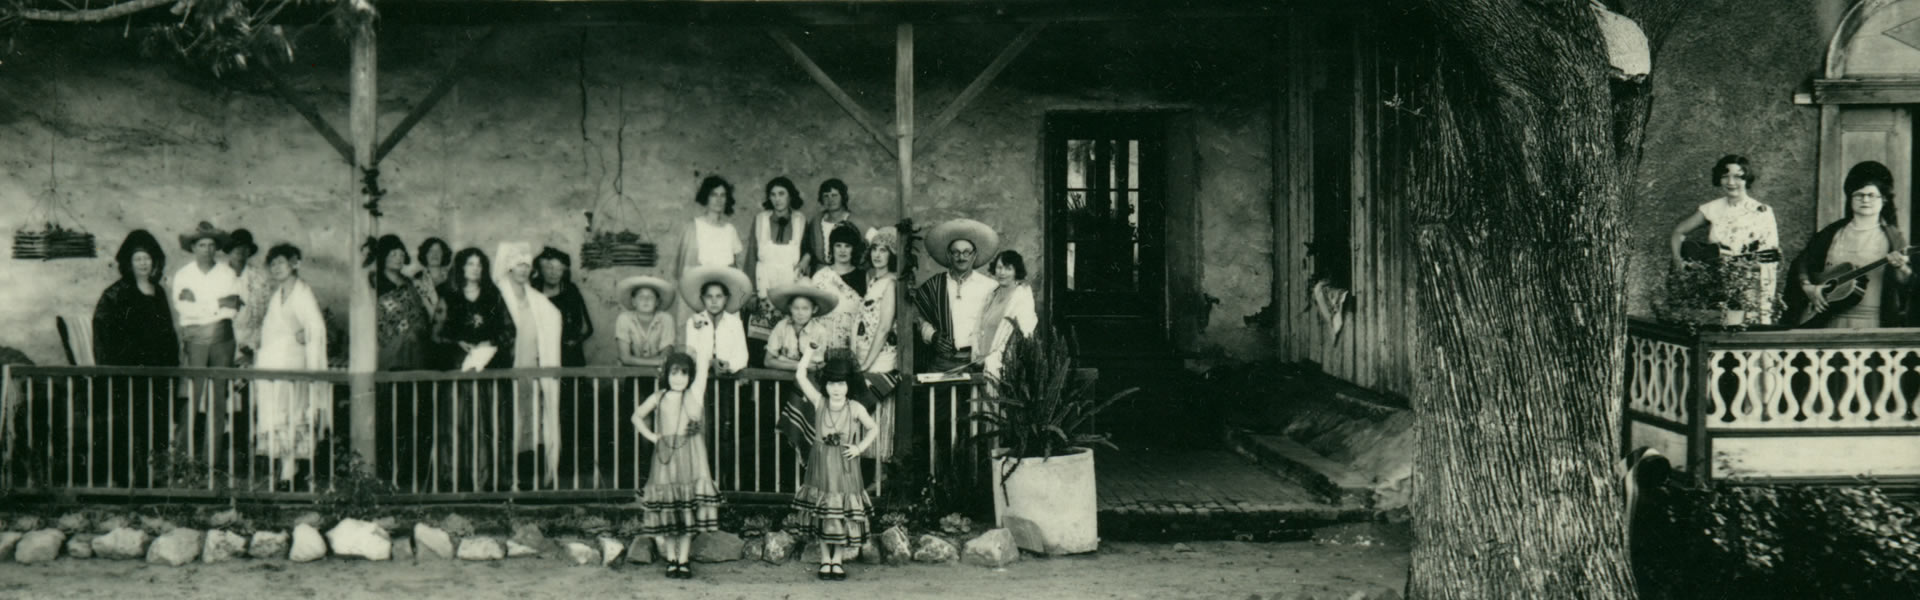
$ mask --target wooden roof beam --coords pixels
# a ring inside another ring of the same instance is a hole
[[[1044,22],[1029,25],[1004,47],[987,67],[956,96],[920,134],[916,144],[923,148],[937,138],[938,134],[947,126],[978,96],[989,86],[992,82],[1041,32],[1047,26]]]
[[[892,156],[898,157],[898,149],[894,147],[896,141],[894,136],[880,125],[878,121],[841,88],[833,79],[783,32],[775,28],[768,28],[767,32],[774,42],[787,52],[844,111],[874,137],[876,141]]]
[[[352,148],[346,139],[320,114],[315,106],[300,95],[278,71],[262,63],[258,69],[272,83],[278,95],[307,120],[312,127],[339,153],[345,163],[351,166],[356,164]]]
[[[484,49],[489,47],[500,31],[498,27],[490,28],[483,37],[473,42],[448,71],[444,73],[429,92],[381,142],[373,155],[373,164],[378,164],[407,134],[418,122],[424,118],[453,87],[471,67],[476,58]]]

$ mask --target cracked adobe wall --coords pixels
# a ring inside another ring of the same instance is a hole
[[[810,204],[820,181],[833,176],[848,181],[857,217],[865,227],[893,221],[893,160],[758,29],[629,27],[578,29],[515,27],[506,29],[471,74],[380,165],[386,197],[381,228],[416,246],[429,234],[492,251],[501,240],[524,240],[577,252],[590,210],[610,196],[616,181],[635,202],[625,223],[659,244],[670,261],[700,176],[721,173],[739,187],[735,222],[744,232],[770,178],[784,174],[797,182]],[[121,36],[28,29],[0,69],[0,228],[23,229],[48,186],[50,153],[57,155],[58,187],[79,225],[98,236],[100,259],[0,263],[0,345],[20,347],[39,364],[63,364],[52,322],[56,313],[89,317],[99,294],[116,276],[110,257],[128,230],[147,227],[167,245],[169,271],[187,260],[174,238],[201,220],[250,228],[263,247],[289,240],[308,252],[303,276],[316,286],[322,304],[343,315],[349,266],[348,211],[358,186],[335,152],[298,115],[257,82],[227,84],[163,60],[142,59]],[[1041,122],[1049,109],[1166,109],[1191,110],[1200,138],[1195,146],[1203,233],[1201,289],[1221,299],[1202,344],[1248,360],[1267,356],[1269,344],[1240,320],[1270,302],[1270,32],[1267,26],[1204,22],[1143,25],[1058,25],[1050,28],[938,140],[919,151],[913,214],[922,223],[966,215],[991,224],[1035,266],[1041,247]],[[388,26],[381,30],[380,124],[391,130],[478,31]],[[932,118],[1016,32],[1012,27],[925,27],[918,32],[918,111],[923,124]],[[892,29],[820,28],[794,37],[878,119],[891,122]],[[315,32],[286,74],[343,134],[348,81],[342,46]],[[592,364],[612,363],[615,281],[632,274],[666,269],[576,270],[598,331],[587,347]]]

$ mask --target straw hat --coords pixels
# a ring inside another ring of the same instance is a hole
[[[752,292],[750,280],[744,272],[729,266],[703,266],[688,270],[681,279],[681,293],[686,302],[697,311],[703,308],[704,304],[700,297],[702,290],[708,283],[717,282],[726,287],[729,297],[725,310],[729,312],[738,311]]]
[[[985,265],[997,251],[999,243],[998,235],[989,226],[974,220],[961,218],[947,221],[935,226],[924,235],[924,246],[929,257],[941,266],[951,268],[951,260],[948,254],[948,249],[953,240],[967,240],[975,246],[974,266]]]
[[[645,287],[654,291],[657,297],[658,303],[656,310],[671,311],[677,298],[674,294],[672,284],[661,278],[650,276],[633,276],[621,280],[617,286],[617,297],[621,305],[629,310],[635,310],[632,301],[633,292],[638,288]]]
[[[229,236],[227,232],[216,228],[209,222],[201,221],[193,232],[179,235],[181,245],[184,250],[192,251],[194,244],[203,239],[211,239],[215,241],[216,247],[227,247]]]
[[[833,294],[810,284],[796,283],[778,287],[772,290],[769,296],[773,305],[783,311],[787,311],[791,300],[797,297],[805,297],[811,300],[815,308],[814,317],[819,318],[831,313],[836,308],[839,299]]]

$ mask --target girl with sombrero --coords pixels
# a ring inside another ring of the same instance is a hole
[[[806,284],[789,284],[772,290],[770,297],[773,304],[788,315],[773,327],[767,348],[766,367],[777,369],[797,369],[800,360],[806,351],[835,347],[836,333],[824,317],[834,312],[839,303],[838,298],[825,290]]]
[[[863,485],[858,457],[875,442],[877,427],[865,407],[851,399],[858,396],[864,380],[848,351],[836,350],[827,360],[817,376],[821,386],[815,384],[816,375],[810,372],[824,351],[807,348],[796,370],[796,382],[807,401],[807,410],[797,419],[789,419],[801,428],[801,439],[807,443],[805,474],[791,505],[801,518],[800,533],[813,535],[823,546],[818,577],[823,580],[844,580],[847,575],[841,562],[844,549],[864,544],[870,524],[871,501]]]
[[[672,308],[677,298],[670,283],[657,277],[647,276],[634,276],[622,280],[617,287],[617,296],[624,309],[616,319],[615,332],[620,364],[624,366],[660,366],[672,350],[674,339]]]
[[[707,356],[676,353],[666,359],[655,391],[634,412],[631,422],[642,437],[656,445],[649,478],[642,492],[642,534],[655,536],[663,553],[668,578],[692,578],[689,555],[691,538],[695,533],[716,531],[718,527],[719,492],[709,467],[708,452],[704,441],[702,420],[709,367]]]

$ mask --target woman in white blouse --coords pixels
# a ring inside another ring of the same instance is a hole
[[[996,255],[988,266],[989,274],[998,285],[982,310],[976,335],[972,344],[973,355],[972,361],[983,366],[984,373],[990,377],[997,377],[1001,371],[1005,347],[1013,335],[1031,336],[1037,325],[1037,315],[1031,288],[1025,281],[1027,273],[1023,258],[1017,251],[1005,250]]]
[[[1708,239],[1717,247],[1720,261],[1751,260],[1759,265],[1758,277],[1752,289],[1748,290],[1746,323],[1768,324],[1772,322],[1772,308],[1781,257],[1775,213],[1765,204],[1749,195],[1749,189],[1756,177],[1749,160],[1741,155],[1727,155],[1716,162],[1711,172],[1712,181],[1722,192],[1722,197],[1706,202],[1676,226],[1669,241],[1674,270],[1681,269],[1686,261],[1682,251],[1686,236],[1701,225],[1709,225]]]

